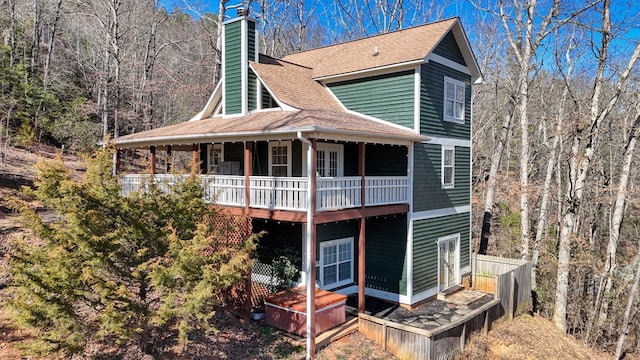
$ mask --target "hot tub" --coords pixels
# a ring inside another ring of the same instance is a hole
[[[271,326],[301,336],[306,336],[306,286],[301,286],[274,294],[265,298],[265,303],[266,323]],[[345,322],[345,312],[346,296],[324,290],[316,289],[315,297],[316,315],[315,333],[318,334],[332,328]]]

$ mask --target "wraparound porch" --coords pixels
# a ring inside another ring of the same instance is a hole
[[[243,208],[247,207],[257,209],[293,211],[307,211],[308,177],[280,177],[258,176],[243,176],[221,175],[197,175],[202,181],[206,201],[224,206]],[[408,176],[371,176],[357,177],[316,178],[316,212],[388,205],[409,204]],[[143,191],[153,182],[164,191],[168,191],[173,184],[189,175],[161,174],[128,174],[121,177],[123,195],[127,195],[135,191]]]

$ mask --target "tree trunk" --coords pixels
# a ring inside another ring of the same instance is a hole
[[[51,26],[51,34],[49,40],[48,39],[49,45],[48,50],[43,70],[43,86],[45,90],[48,88],[49,78],[49,73],[51,61],[54,52],[55,46],[56,35],[57,27],[59,23],[61,15],[61,11],[63,0],[58,0],[54,20]]]
[[[567,213],[563,217],[562,228],[560,232],[556,292],[553,320],[556,326],[566,333],[566,313],[570,257],[569,253],[571,240],[575,233],[577,218],[577,213],[580,209],[586,178],[597,146],[599,129],[602,122],[608,116],[620,97],[623,87],[640,55],[640,44],[637,45],[626,67],[620,76],[605,108],[599,111],[599,104],[603,87],[605,68],[608,62],[608,49],[611,37],[610,36],[611,23],[609,9],[611,0],[604,0],[602,15],[602,42],[598,58],[598,68],[594,82],[594,89],[591,102],[591,115],[590,124],[584,128],[578,125],[574,137],[571,156],[569,160],[571,172],[567,194],[569,204]],[[587,128],[586,145],[584,151],[579,151],[579,137],[583,130]]]
[[[630,318],[631,310],[633,306],[634,300],[638,291],[638,287],[640,282],[640,249],[634,259],[633,265],[636,269],[634,280],[632,287],[630,291],[624,315],[623,320],[621,331],[616,348],[615,359],[621,359],[624,343],[629,330]]]
[[[605,264],[601,278],[605,286],[600,286],[596,300],[596,311],[598,311],[598,323],[601,327],[608,319],[609,302],[608,298],[613,288],[613,282],[615,275],[617,266],[616,261],[617,248],[620,235],[620,230],[623,219],[628,185],[635,146],[640,128],[640,113],[636,113],[634,122],[631,129],[625,149],[623,157],[623,164],[621,172],[612,216],[610,233]]]
[[[481,254],[486,254],[488,247],[489,237],[491,233],[491,222],[495,200],[494,198],[497,181],[497,175],[499,168],[505,143],[508,143],[508,137],[512,119],[514,114],[512,101],[509,101],[509,105],[506,112],[503,116],[503,120],[499,138],[494,150],[491,162],[491,166],[487,183],[487,187],[484,206],[484,213],[482,227],[480,244],[478,252]]]

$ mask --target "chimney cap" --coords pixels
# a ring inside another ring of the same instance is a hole
[[[247,16],[249,15],[249,10],[247,8],[241,7],[236,10],[237,14],[238,17]]]

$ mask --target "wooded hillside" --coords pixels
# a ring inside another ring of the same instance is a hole
[[[637,291],[640,274],[638,181],[636,141],[640,130],[639,80],[640,35],[637,30],[640,8],[631,2],[591,1],[460,1],[452,3],[462,19],[483,73],[484,83],[475,85],[473,131],[474,251],[529,259],[535,263],[534,281],[540,312],[552,318],[559,329],[617,355],[640,350],[640,308]],[[219,20],[226,11],[235,16],[234,4],[222,0],[214,15],[207,4],[189,0],[175,3],[182,9],[168,12],[155,0],[0,0],[0,168],[8,145],[27,146],[40,141],[80,152],[90,149],[105,136],[117,136],[187,120],[201,109],[217,80],[219,68]],[[453,10],[437,3],[414,0],[329,0],[321,2],[261,0],[247,4],[259,22],[261,52],[276,56],[321,45],[416,25],[442,18]]]

